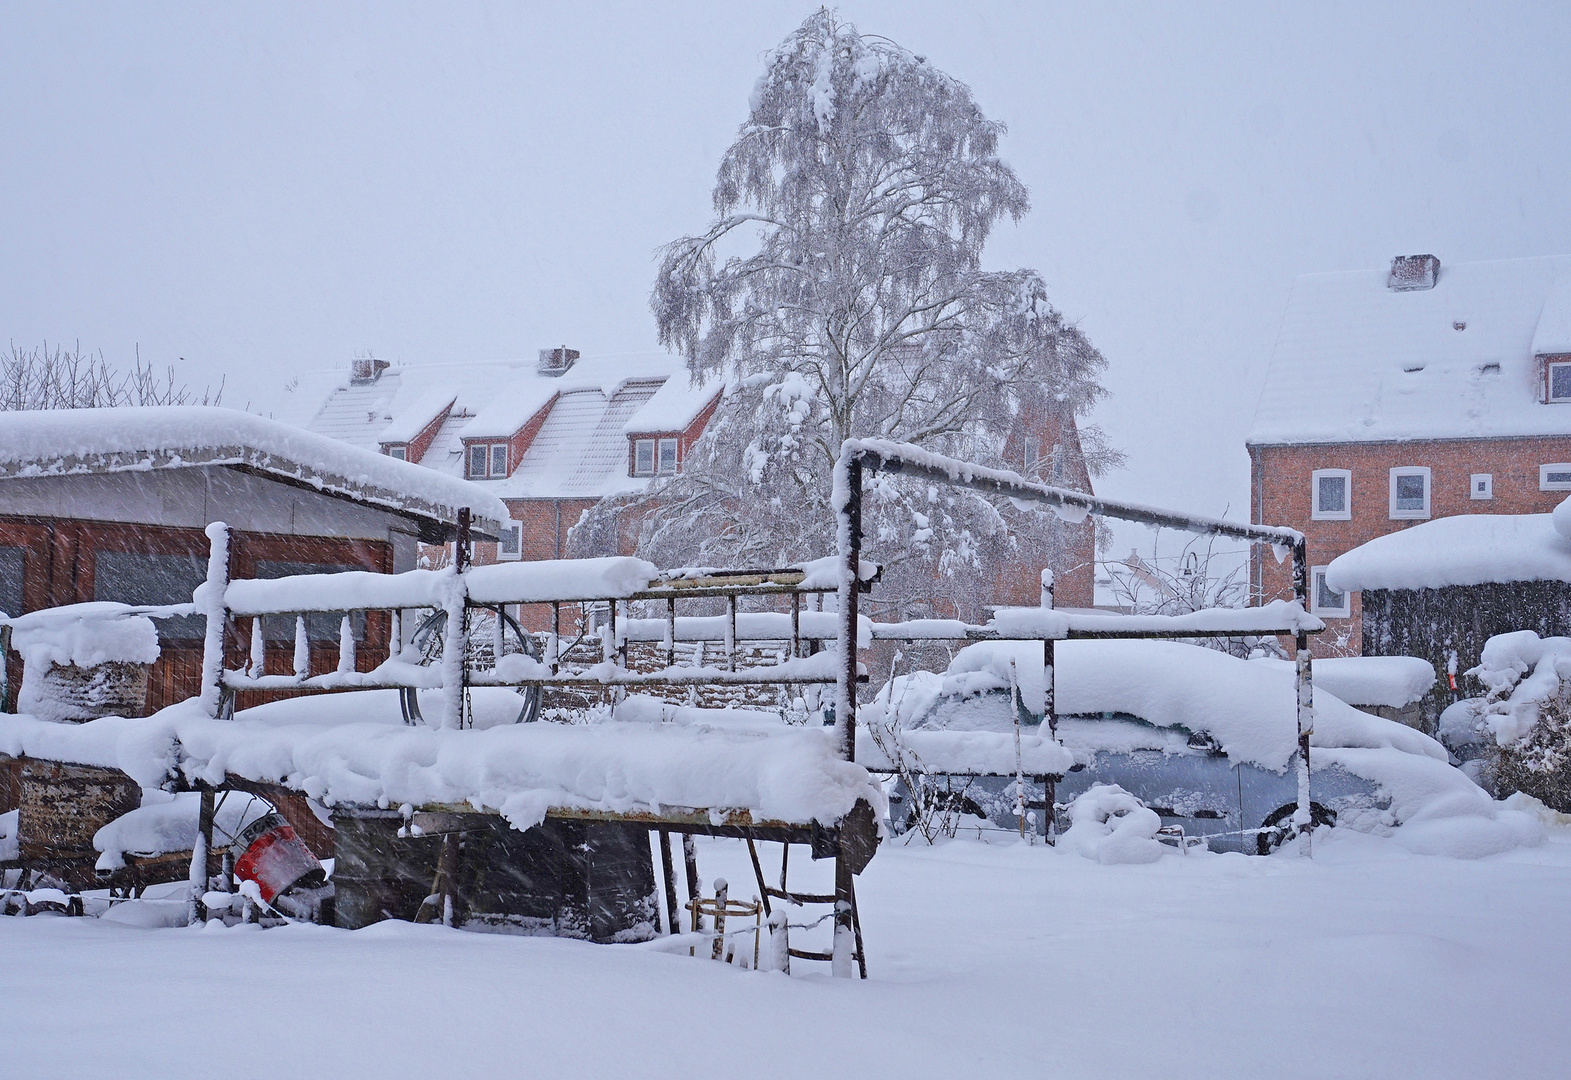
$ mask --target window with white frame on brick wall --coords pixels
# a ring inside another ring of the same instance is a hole
[[[1313,471],[1311,479],[1312,520],[1347,520],[1351,518],[1351,471],[1344,469],[1324,469]]]
[[[1389,516],[1393,519],[1428,519],[1431,515],[1431,470],[1427,467],[1397,467],[1390,470]]]

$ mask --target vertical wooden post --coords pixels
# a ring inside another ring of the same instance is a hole
[[[467,691],[467,595],[465,573],[469,565],[471,538],[471,510],[465,506],[458,510],[453,579],[448,584],[443,606],[447,617],[444,637],[442,662],[444,701],[443,728],[462,728],[464,724]]]
[[[664,890],[667,915],[667,933],[673,935],[680,933],[680,923],[675,880],[670,830],[662,827],[658,832],[661,855]]]
[[[714,938],[712,948],[712,960],[725,960],[725,943],[724,936],[725,928],[726,906],[728,899],[728,881],[724,878],[717,878],[714,883],[715,897]]]
[[[1300,629],[1295,636],[1296,712],[1298,735],[1297,767],[1298,803],[1293,818],[1294,826],[1298,833],[1300,854],[1305,857],[1312,857],[1312,832],[1313,824],[1310,773],[1310,740],[1314,725],[1312,661],[1308,634]],[[1306,613],[1309,609],[1309,575],[1306,540],[1301,538],[1292,545],[1294,598]]]
[[[682,833],[682,842],[685,874],[689,900],[692,905],[692,928],[695,932],[701,927],[696,904],[700,894],[700,889],[696,859],[696,850],[691,833]]]
[[[214,797],[211,789],[202,789],[199,798],[199,811],[197,835],[194,844],[188,879],[189,890],[188,903],[188,924],[193,925],[205,922],[207,910],[203,897],[208,888],[209,876],[209,854],[211,850],[214,816]]]
[[[223,682],[225,634],[227,615],[226,593],[229,580],[229,529],[225,523],[216,521],[206,525],[205,533],[210,542],[210,547],[206,580],[198,591],[205,627],[200,696],[201,703],[209,716],[218,717],[222,709],[221,688]]]
[[[728,597],[728,620],[726,626],[726,639],[725,644],[729,671],[737,671],[737,657],[736,652],[738,644],[737,623],[738,597],[734,594]]]
[[[666,667],[675,666],[676,619],[675,608],[675,600],[672,596],[667,602],[668,609],[667,616]]]
[[[840,853],[835,860],[835,893],[834,932],[832,950],[832,976],[839,978],[851,978],[853,974],[853,962],[855,958],[855,932],[852,921],[853,891],[852,871],[844,855]]]

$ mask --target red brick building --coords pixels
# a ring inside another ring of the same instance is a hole
[[[229,575],[239,579],[363,569],[387,574],[415,568],[420,543],[439,543],[452,533],[459,507],[469,508],[481,530],[492,531],[505,508],[478,486],[391,460],[265,418],[225,408],[179,407],[0,413],[0,610],[13,615],[49,607],[103,600],[142,605],[186,604],[206,575],[209,547],[205,525],[222,520],[231,526]],[[147,710],[152,711],[198,693],[204,624],[200,614],[157,619],[162,653],[150,674]],[[313,670],[326,671],[337,661],[338,621],[330,616],[308,619]],[[290,670],[295,625],[287,616],[265,621],[268,670]],[[361,626],[357,661],[364,671],[387,656],[387,623],[375,616]],[[8,658],[10,687],[16,687],[21,668],[14,655]]]
[[[1571,255],[1442,266],[1432,255],[1398,258],[1388,270],[1306,275],[1295,282],[1250,435],[1252,522],[1296,527],[1306,533],[1311,573],[1311,606],[1331,627],[1317,642],[1319,652],[1357,652],[1360,646],[1360,600],[1327,587],[1323,570],[1336,556],[1377,537],[1428,519],[1463,514],[1546,513],[1571,493]],[[1290,564],[1257,554],[1252,567],[1254,583],[1266,598],[1291,595]]]
[[[681,358],[663,354],[581,358],[579,352],[563,347],[540,351],[537,363],[503,362],[395,366],[368,358],[354,361],[346,381],[340,373],[301,394],[323,404],[304,423],[310,430],[478,483],[505,503],[511,516],[510,534],[500,545],[479,544],[476,561],[560,558],[568,553],[568,532],[600,498],[645,490],[657,476],[678,472],[721,402],[720,386],[692,386]],[[1006,442],[1005,455],[1026,474],[1088,492],[1091,488],[1073,417],[1028,415]],[[1094,525],[1048,524],[1062,535],[1056,555],[1059,605],[1090,607],[1093,601]],[[1039,566],[1002,574],[995,595],[1002,602],[1034,604],[1039,600]],[[621,536],[622,553],[630,553],[632,536]]]

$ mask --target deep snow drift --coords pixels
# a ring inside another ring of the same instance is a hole
[[[1571,894],[1571,830],[1558,827],[1544,845],[1473,862],[1409,854],[1390,841],[1346,833],[1317,837],[1315,859],[1167,853],[1151,864],[1103,866],[1074,852],[993,837],[928,847],[887,845],[857,882],[871,980],[831,981],[820,963],[790,977],[750,972],[645,946],[604,946],[560,939],[503,937],[391,922],[354,932],[312,927],[146,930],[133,924],[157,913],[129,908],[111,919],[0,919],[0,1043],[8,1072],[18,1076],[203,1078],[512,1076],[781,1078],[839,1076],[1097,1078],[1549,1077],[1562,1074],[1571,1043],[1563,1012],[1571,947],[1564,932],[1565,897]],[[744,900],[757,890],[740,843],[699,840],[699,868],[706,886],[721,875]],[[828,886],[828,866],[792,858],[793,885]],[[200,1016],[215,1018],[199,1051],[185,1052]],[[762,845],[766,874],[778,869],[777,848]]]

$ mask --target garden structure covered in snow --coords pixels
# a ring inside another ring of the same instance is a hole
[[[194,907],[215,899],[204,891],[214,853],[225,846],[220,810],[236,794],[264,797],[301,837],[315,833],[317,854],[335,856],[333,922],[352,927],[390,917],[619,941],[652,938],[662,918],[672,934],[681,928],[671,834],[682,836],[690,924],[739,954],[748,945],[780,966],[795,958],[831,960],[842,975],[864,966],[853,882],[877,849],[885,807],[881,789],[865,769],[839,757],[830,731],[798,724],[693,725],[662,722],[674,706],[627,691],[705,685],[827,687],[842,667],[817,645],[829,632],[807,602],[839,587],[834,559],[778,571],[662,573],[633,558],[499,564],[393,574],[348,573],[229,580],[226,528],[214,524],[208,578],[194,598],[208,625],[201,695],[145,719],[111,717],[68,726],[19,715],[0,719],[0,750],[19,760],[71,762],[119,770],[139,784],[197,798],[199,831],[190,854]],[[726,936],[722,912],[737,913],[737,901],[700,895],[692,836],[734,836],[748,842],[759,880],[757,915],[770,917],[766,943],[761,919]],[[507,615],[520,604],[599,608],[598,655],[588,660],[556,634],[526,636]],[[665,649],[673,661],[679,639],[702,638],[704,626],[722,644],[709,664],[672,663],[649,672],[627,666],[629,640],[648,636],[646,621],[629,618],[634,605],[665,612]],[[769,910],[771,897],[793,907],[817,902],[840,914],[831,950],[793,948],[785,909]],[[569,724],[536,722],[540,692],[565,687],[599,689],[613,706]],[[784,871],[792,844],[835,862],[833,894],[792,891]],[[293,622],[298,644],[295,672],[275,675],[258,655],[264,622],[279,616]],[[341,627],[337,669],[314,675],[307,657],[307,620],[330,613]],[[367,672],[356,664],[357,630],[380,614],[401,650]],[[774,636],[781,644],[777,662],[746,667],[735,662],[741,636]],[[257,690],[334,692],[235,710],[236,696]],[[782,844],[780,884],[765,885],[757,844]],[[694,621],[677,613],[687,603],[721,604],[728,614]],[[764,598],[786,609],[775,614],[738,611],[740,601]],[[664,890],[654,876],[651,835],[657,840]],[[877,568],[865,565],[862,588],[872,584]]]
[[[460,507],[470,511],[475,534],[493,538],[508,509],[484,487],[249,413],[217,407],[167,406],[0,413],[0,610],[12,617],[48,608],[103,601],[154,607],[186,604],[207,573],[207,524],[220,519],[231,525],[230,573],[247,579],[352,570],[388,573],[414,568],[420,544],[452,540]],[[135,716],[182,700],[198,692],[204,629],[201,613],[160,612],[157,660],[122,675],[116,711]],[[293,626],[286,620],[271,620],[265,659],[273,670],[289,671],[294,647]],[[318,669],[331,663],[338,623],[319,619],[308,624],[309,649]],[[359,663],[368,667],[386,657],[386,620],[371,620],[361,643]],[[9,686],[18,687],[20,670],[13,655],[8,662]],[[56,672],[61,686],[81,673]],[[242,705],[263,700],[251,694]]]
[[[1562,634],[1571,622],[1571,507],[1563,502],[1552,514],[1462,515],[1435,519],[1374,539],[1334,559],[1326,569],[1326,583],[1342,593],[1361,593],[1363,613],[1361,651],[1366,656],[1412,656],[1429,661],[1439,679],[1421,703],[1422,727],[1435,734],[1440,715],[1451,703],[1477,693],[1466,685],[1465,674],[1482,663],[1486,643],[1494,636],[1528,629],[1545,638]]]

